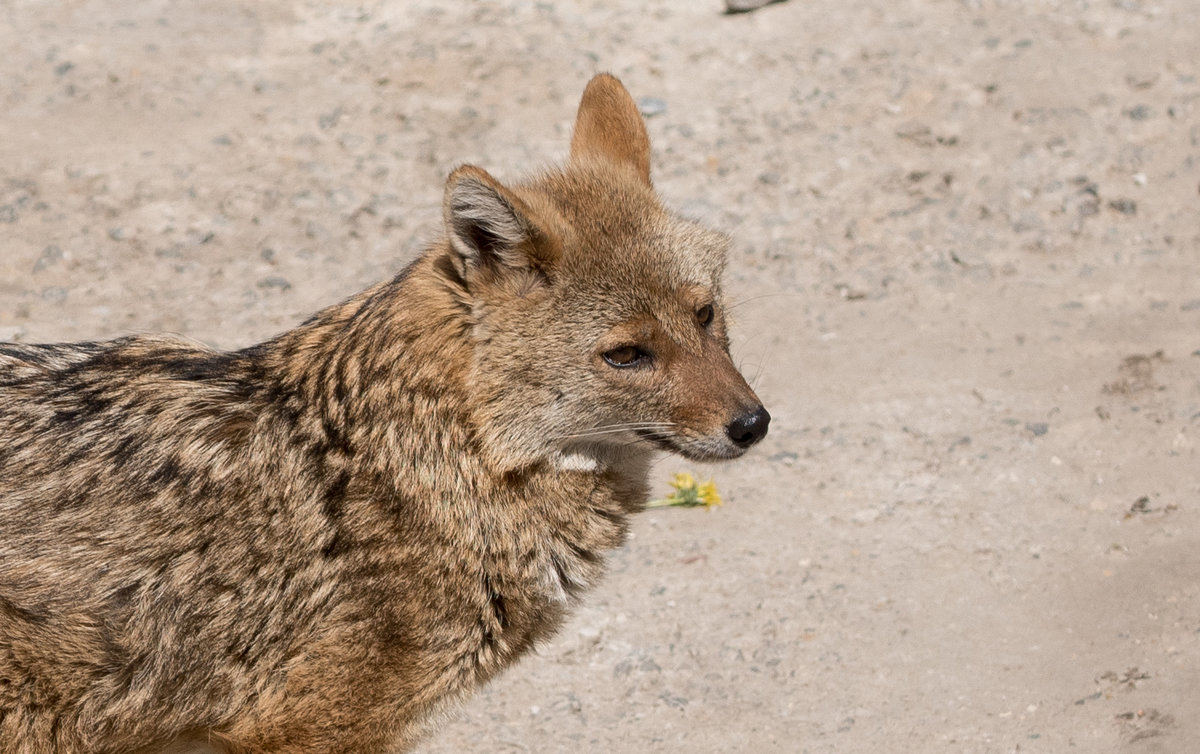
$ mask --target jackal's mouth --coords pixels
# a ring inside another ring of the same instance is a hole
[[[745,453],[747,448],[738,446],[722,441],[701,440],[693,443],[682,442],[675,436],[659,431],[639,429],[635,432],[640,438],[649,442],[659,449],[679,455],[693,461],[704,462],[727,460],[739,457]]]

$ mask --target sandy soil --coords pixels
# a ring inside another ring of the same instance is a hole
[[[512,178],[564,155],[577,97],[592,72],[614,71],[643,102],[656,151],[656,183],[672,203],[736,236],[729,281],[737,304],[737,353],[774,416],[770,438],[747,460],[709,470],[728,499],[723,509],[644,514],[605,583],[558,638],[452,715],[422,752],[1192,752],[1200,742],[1200,11],[1194,0],[844,0],[789,0],[742,16],[722,16],[719,0],[453,3],[433,2],[6,0],[0,17],[0,338],[34,342],[168,330],[221,347],[245,346],[400,268],[436,233],[443,178],[460,161]],[[656,473],[662,485],[685,462],[667,458]]]

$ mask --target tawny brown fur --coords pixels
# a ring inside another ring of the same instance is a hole
[[[647,456],[655,446],[701,460],[736,457],[765,433],[768,416],[729,359],[720,289],[726,239],[664,210],[651,188],[649,142],[630,96],[614,78],[599,75],[585,91],[566,167],[509,187],[475,167],[459,168],[446,186],[446,237],[399,274],[266,343],[228,354],[158,337],[62,345],[0,344],[0,752],[15,754],[152,752],[203,743],[232,752],[386,752],[410,748],[433,711],[468,694],[556,629],[571,603],[599,578],[604,552],[622,543],[628,518],[645,501]]]

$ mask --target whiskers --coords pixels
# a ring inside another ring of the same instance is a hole
[[[753,367],[753,374],[748,374],[745,368],[747,362],[743,360],[739,361],[739,369],[743,374],[752,388],[756,388],[767,364],[767,360],[774,354],[769,346],[759,350],[757,360],[748,363]],[[794,299],[799,301],[803,298],[799,293],[791,292],[768,292],[744,297],[725,305],[725,310],[729,312],[750,303],[768,299]],[[736,351],[745,352],[758,339],[766,335],[767,330],[760,330],[739,340]]]
[[[600,441],[620,435],[629,433],[638,434],[647,433],[655,435],[669,433],[676,429],[677,425],[672,422],[626,422],[605,425],[585,430],[557,435],[551,438],[556,441]]]
[[[762,375],[765,365],[763,359],[751,362],[739,361],[738,366],[739,371],[741,372],[752,389],[757,389],[758,382]],[[753,365],[754,369],[753,373],[748,373],[746,368],[747,364]]]

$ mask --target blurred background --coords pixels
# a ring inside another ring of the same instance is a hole
[[[715,479],[727,503],[716,510],[657,510],[641,516],[606,581],[556,639],[446,718],[421,752],[1193,752],[1200,735],[1200,152],[1200,6],[1191,0],[791,0],[728,16],[719,0],[423,2],[0,0],[0,339],[39,342],[166,330],[225,349],[249,345],[398,270],[439,234],[442,182],[455,165],[474,162],[508,181],[565,157],[578,95],[595,71],[617,74],[638,100],[652,136],[655,184],[670,204],[735,236],[728,277],[737,357],[774,417],[770,436],[747,460],[706,469],[665,458],[654,475],[659,489],[679,469]]]

